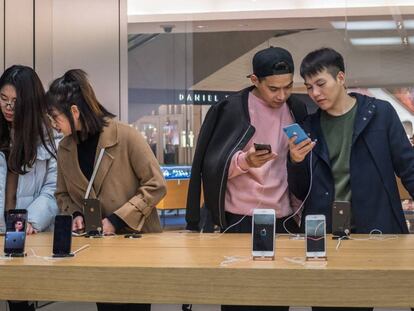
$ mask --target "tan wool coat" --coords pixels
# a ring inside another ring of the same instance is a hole
[[[108,120],[108,126],[104,127],[99,139],[96,154],[96,159],[102,147],[106,149],[100,165],[91,191],[90,198],[99,198],[101,205],[103,218],[114,213],[124,221],[132,230],[146,232],[160,232],[161,228],[159,218],[155,206],[166,195],[166,185],[158,163],[149,146],[138,131],[127,125],[114,120]],[[88,185],[88,181],[82,172],[78,163],[77,144],[72,136],[67,136],[60,142],[58,152],[58,170],[57,189],[55,194],[58,205],[62,212],[72,214],[76,212],[82,213],[82,202]]]

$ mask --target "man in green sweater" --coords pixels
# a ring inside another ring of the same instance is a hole
[[[331,232],[332,208],[334,201],[349,201],[351,206],[351,232],[367,234],[374,230],[386,234],[395,234],[408,233],[395,176],[399,176],[403,184],[410,194],[414,196],[414,150],[411,146],[401,122],[393,106],[388,102],[356,93],[348,93],[345,84],[345,69],[343,57],[336,50],[324,48],[309,53],[301,63],[301,72],[309,95],[319,107],[318,111],[307,118],[303,125],[310,138],[296,145],[294,137],[289,141],[290,156],[288,162],[288,181],[290,190],[299,198],[305,200],[302,220],[307,215],[322,214],[326,217],[327,231]],[[342,310],[344,308],[315,308],[312,310]],[[372,310],[372,308],[346,308],[346,310]]]

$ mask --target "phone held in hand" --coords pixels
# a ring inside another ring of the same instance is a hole
[[[257,151],[262,150],[267,150],[269,154],[270,153],[272,152],[271,149],[271,145],[269,144],[254,143],[255,150]]]
[[[296,136],[295,144],[298,144],[305,140],[309,138],[305,132],[297,123],[294,123],[290,125],[283,128],[283,129],[285,133],[288,137],[289,139],[293,137],[294,136]]]

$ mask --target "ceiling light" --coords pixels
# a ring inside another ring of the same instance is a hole
[[[351,38],[350,40],[352,45],[359,46],[365,46],[384,45],[399,45],[402,43],[402,39],[399,37],[369,37],[367,38]]]
[[[201,25],[197,25],[196,28],[201,29],[206,28],[209,26]]]
[[[337,29],[358,30],[389,30],[396,29],[396,21],[378,20],[376,21],[347,21],[349,22],[341,21],[331,22],[332,26]]]

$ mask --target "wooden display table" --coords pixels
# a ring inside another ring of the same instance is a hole
[[[276,261],[254,261],[250,259],[250,235],[246,234],[205,234],[168,232],[160,234],[149,234],[137,239],[126,239],[121,236],[96,239],[74,238],[73,250],[90,243],[89,248],[79,253],[73,258],[50,260],[33,256],[31,249],[39,256],[47,256],[51,254],[52,235],[45,233],[29,236],[26,247],[28,258],[0,259],[0,299],[21,300],[113,302],[227,304],[310,306],[356,306],[401,307],[414,306],[414,296],[410,293],[414,285],[414,235],[403,235],[394,240],[376,241],[343,241],[338,251],[335,250],[336,241],[328,239],[328,263],[305,263],[303,259],[304,253],[304,240],[289,240],[285,235],[276,239]]]

